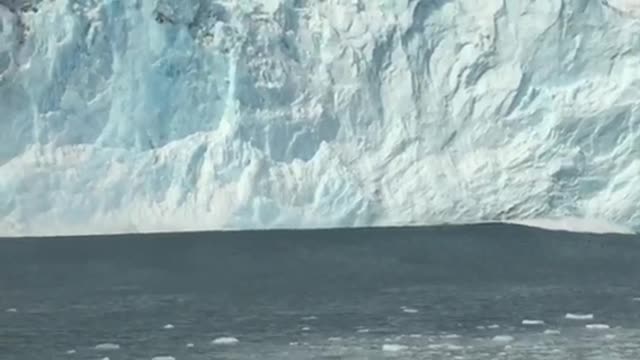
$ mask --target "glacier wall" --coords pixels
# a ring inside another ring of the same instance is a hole
[[[128,0],[0,0],[0,235],[38,235],[249,228],[426,224],[559,217],[600,219],[640,229],[640,0]]]

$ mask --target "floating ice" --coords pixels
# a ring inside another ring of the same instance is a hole
[[[120,349],[120,345],[113,343],[102,343],[95,346],[95,350],[108,351],[116,350]]]
[[[592,314],[569,313],[568,313],[565,315],[565,319],[572,320],[576,320],[581,321],[590,320],[594,319],[594,315]]]
[[[68,350],[67,349],[66,354],[75,354],[76,352],[76,350],[74,349],[69,349],[71,350]]]
[[[492,341],[499,342],[510,342],[514,341],[514,337],[509,335],[497,335],[492,338]]]
[[[195,344],[191,343],[187,343],[186,346],[187,348],[191,348],[195,347]]]
[[[404,351],[408,349],[408,346],[399,344],[385,344],[382,346],[382,350],[386,352],[397,352]]]
[[[163,330],[164,329],[168,330],[176,328],[173,326],[175,325],[169,324],[167,324],[163,326]]]
[[[318,317],[316,316],[306,316],[301,318],[302,321],[314,321],[318,319]]]
[[[19,311],[15,308],[10,308],[5,311],[8,313],[16,313]]]
[[[310,331],[311,329],[311,327],[307,326],[305,326],[301,328],[301,331],[306,332]]]
[[[526,319],[521,321],[522,325],[529,326],[535,326],[544,325],[545,323],[544,321],[540,320],[532,320]]]
[[[493,324],[486,327],[489,329],[496,329],[500,328],[500,325],[496,324]]]
[[[357,329],[356,332],[359,333],[369,333],[370,331],[370,329],[366,328],[359,328],[361,329]]]
[[[416,309],[407,307],[403,307],[401,308],[403,312],[411,314],[414,314],[420,312]]]
[[[217,345],[233,345],[239,343],[239,341],[237,338],[233,337],[219,337],[221,338],[217,338],[212,341],[212,344]]]
[[[175,357],[171,356],[156,356],[151,359],[153,360],[175,360]]]
[[[588,329],[595,330],[603,330],[610,329],[610,326],[606,324],[588,324],[584,326]]]
[[[342,341],[342,338],[340,337],[329,337],[328,340],[330,342],[338,342]]]
[[[561,333],[559,330],[553,329],[548,329],[543,332],[546,335],[557,335]]]
[[[446,339],[455,339],[460,338],[460,335],[456,334],[445,334],[441,336],[441,338]]]

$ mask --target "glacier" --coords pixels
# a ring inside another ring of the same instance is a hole
[[[234,229],[302,228],[431,224],[559,218],[597,219],[640,231],[640,0],[39,0],[0,0],[0,236],[12,236]]]

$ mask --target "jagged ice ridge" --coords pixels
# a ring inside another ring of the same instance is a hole
[[[599,219],[640,229],[640,1],[634,0],[393,0],[84,0],[0,0],[0,235],[39,235],[246,228],[400,225],[564,217]]]

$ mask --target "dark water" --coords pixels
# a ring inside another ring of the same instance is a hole
[[[592,235],[542,231],[519,226],[487,225],[424,228],[174,234],[42,239],[0,239],[0,360],[74,359],[151,359],[160,355],[180,359],[538,359],[640,359],[640,238],[632,236]],[[577,320],[565,319],[567,313],[593,314],[593,319]],[[215,344],[211,341],[223,337],[237,338],[236,344]],[[117,344],[119,349],[99,349],[104,343]],[[523,325],[522,320],[539,320],[545,324]]]

